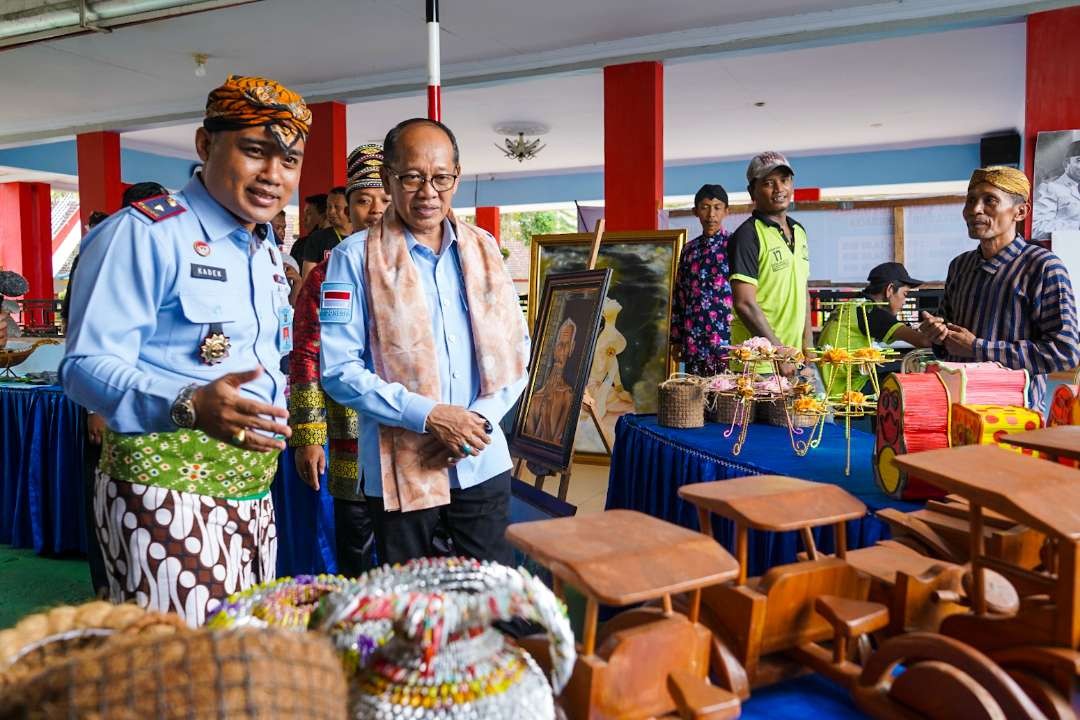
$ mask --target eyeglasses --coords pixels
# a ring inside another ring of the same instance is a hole
[[[437,174],[429,178],[423,176],[417,173],[394,174],[394,176],[405,190],[412,192],[419,191],[426,183],[430,182],[433,188],[438,192],[445,192],[451,189],[459,175],[455,174]]]

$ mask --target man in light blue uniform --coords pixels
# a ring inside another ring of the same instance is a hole
[[[59,372],[68,396],[104,418],[108,426],[95,486],[94,516],[105,557],[110,599],[179,614],[196,627],[225,596],[275,576],[276,533],[269,487],[287,428],[281,358],[291,345],[291,310],[283,264],[269,222],[290,199],[297,185],[310,114],[300,97],[268,79],[233,77],[209,95],[206,118],[195,143],[204,168],[179,194],[142,200],[96,227],[84,240],[79,282],[75,285],[67,350]]]
[[[494,239],[484,231],[453,220],[449,207],[460,176],[457,142],[448,128],[431,120],[415,119],[401,123],[385,137],[383,183],[392,197],[391,208],[380,225],[353,235],[332,251],[320,305],[323,388],[338,402],[360,413],[358,488],[365,493],[373,517],[379,559],[391,563],[436,554],[431,539],[441,516],[458,553],[509,564],[513,554],[504,537],[509,515],[511,460],[499,422],[514,404],[527,382],[528,335],[509,276],[501,262]],[[414,339],[421,349],[398,367],[380,343],[399,357]],[[417,454],[404,461],[396,453],[401,443],[416,442]],[[433,474],[409,475],[419,463]],[[379,285],[384,261],[389,283]],[[383,444],[394,430],[397,446]]]

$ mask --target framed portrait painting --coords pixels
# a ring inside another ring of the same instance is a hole
[[[556,471],[566,470],[571,463],[578,418],[600,328],[601,314],[612,271],[599,270],[549,274],[545,280],[544,291],[538,308],[533,332],[529,379],[510,441],[512,454]]]
[[[680,254],[685,240],[685,229],[606,233],[599,249],[596,269],[610,269],[612,274],[602,311],[602,323],[586,386],[594,402],[594,409],[608,437],[613,439],[615,424],[620,416],[629,412],[651,413],[656,411],[656,386],[670,375],[673,365],[670,349],[669,325],[673,290]],[[529,298],[537,298],[548,275],[581,269],[587,267],[593,239],[592,233],[559,235],[540,235],[533,238]],[[580,413],[574,448],[578,457],[586,461],[606,458],[602,437],[587,413]],[[535,317],[535,303],[530,302],[530,321]]]
[[[1054,240],[1057,253],[1057,241],[1064,239],[1075,242],[1080,226],[1080,196],[1077,191],[1077,184],[1080,180],[1080,131],[1076,130],[1038,132],[1035,154],[1033,180],[1033,217],[1031,239],[1036,240]]]

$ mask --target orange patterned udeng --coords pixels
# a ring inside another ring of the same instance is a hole
[[[290,150],[300,139],[306,139],[309,132],[312,118],[310,110],[300,95],[267,78],[231,75],[223,85],[214,90],[208,95],[204,123],[208,129],[233,129],[247,127],[266,126],[284,150]]]

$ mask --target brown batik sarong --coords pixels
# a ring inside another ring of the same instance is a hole
[[[272,498],[269,493],[252,500],[223,499],[116,480],[99,470],[96,477],[94,505],[95,526],[105,559],[111,602],[134,602],[140,606],[164,612],[175,611],[192,627],[200,627],[224,599],[236,592],[275,578],[277,540]]]

